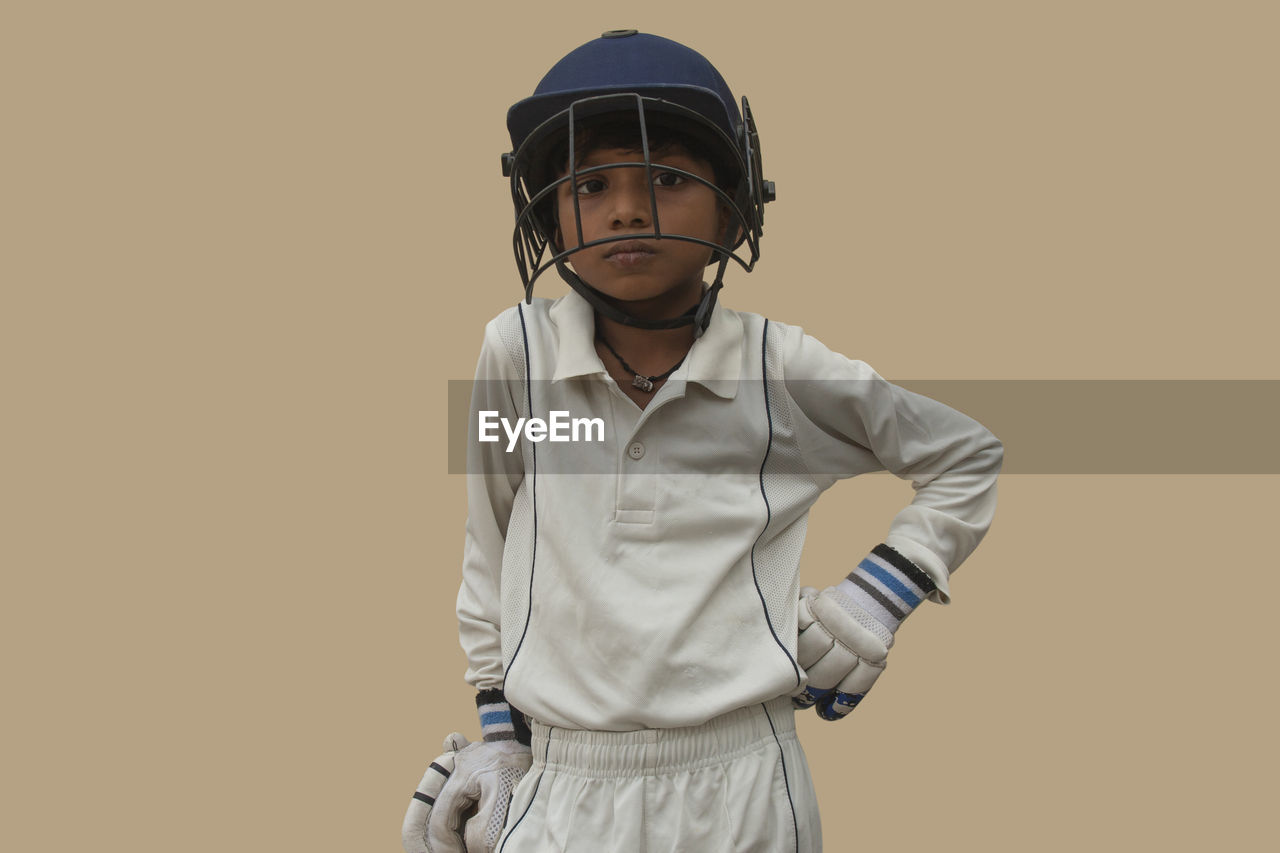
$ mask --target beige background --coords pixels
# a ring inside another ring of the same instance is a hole
[[[1277,275],[1276,7],[1265,2],[667,3],[603,12],[601,3],[433,5],[427,2],[7,3],[0,15],[3,449],[3,850],[396,851],[403,806],[445,732],[477,728],[452,614],[462,540],[463,481],[445,472],[445,381],[470,376],[484,321],[517,299],[506,186],[499,174],[506,111],[559,56],[607,28],[639,27],[696,45],[751,99],[761,125],[767,176],[779,184],[756,273],[731,275],[723,301],[797,324],[893,378],[1280,378],[1274,335]],[[828,850],[1262,849],[1269,834],[1276,754],[1275,636],[1262,604],[1275,595],[1274,476],[1009,476],[993,534],[954,580],[955,605],[929,608],[907,623],[887,674],[855,718],[833,726],[805,716],[802,731],[821,793]],[[803,580],[825,585],[878,539],[910,489],[888,477],[837,487],[815,511]]]

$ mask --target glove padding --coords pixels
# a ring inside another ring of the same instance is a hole
[[[813,706],[820,717],[832,721],[842,719],[861,701],[885,668],[887,653],[893,642],[893,635],[847,596],[830,586],[819,594],[815,588],[802,588],[798,606],[798,623],[799,633],[797,663],[808,675],[808,685],[793,695],[793,706],[803,709]]]
[[[461,734],[452,733],[444,741],[445,753],[432,762],[409,805],[402,829],[402,843],[406,853],[490,853],[498,841],[506,822],[512,791],[531,765],[532,756],[530,748],[513,740],[469,742]]]

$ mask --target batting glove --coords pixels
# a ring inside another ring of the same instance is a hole
[[[887,655],[899,624],[937,587],[929,576],[887,544],[878,545],[844,581],[819,593],[815,588],[803,588],[798,604],[798,664],[808,673],[807,685],[792,698],[796,708],[804,709],[813,706],[823,720],[840,720],[860,703],[885,668]]]
[[[528,729],[520,712],[511,708],[499,690],[482,691],[477,698],[484,740],[471,744],[459,733],[450,734],[444,741],[445,752],[431,763],[411,801],[402,827],[402,844],[407,853],[491,853],[505,827],[512,791],[532,764]]]

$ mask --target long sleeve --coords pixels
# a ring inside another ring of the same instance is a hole
[[[889,383],[864,363],[841,356],[793,327],[784,345],[786,387],[796,416],[798,437],[808,467],[815,477],[833,480],[875,470],[886,470],[911,482],[916,494],[912,502],[895,516],[884,542],[926,573],[936,587],[928,596],[945,604],[949,599],[948,577],[977,546],[991,523],[996,503],[996,481],[1002,462],[1002,445],[991,432],[971,418],[943,404]]]
[[[496,412],[498,417],[514,422],[522,409],[519,399],[524,379],[513,362],[501,330],[512,318],[505,314],[488,323],[478,363],[469,413],[467,464],[468,511],[461,585],[457,599],[460,641],[469,663],[465,679],[480,691],[501,689],[504,677],[501,644],[501,576],[507,529],[516,495],[524,477],[522,453],[506,451],[507,441],[498,428],[499,441],[485,442],[478,441],[478,422],[480,412]]]

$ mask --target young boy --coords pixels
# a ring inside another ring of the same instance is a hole
[[[739,107],[719,73],[701,55],[672,41],[630,31],[612,31],[568,54],[507,117],[514,153],[505,156],[517,212],[515,251],[527,299],[487,325],[473,397],[469,451],[469,518],[458,611],[470,682],[477,688],[484,741],[472,745],[455,733],[424,777],[404,823],[407,851],[820,851],[816,797],[794,726],[794,710],[813,706],[824,719],[839,720],[860,701],[882,670],[898,624],[925,598],[947,602],[948,576],[977,545],[991,521],[1002,446],[988,431],[961,413],[887,383],[864,364],[833,353],[797,329],[716,305],[729,260],[750,271],[758,255],[763,209],[774,188],[761,177],[757,134],[745,97]],[[884,469],[912,480],[917,495],[894,519],[886,539],[832,588],[800,590],[797,569],[809,508],[836,479]],[[555,302],[531,299],[535,279],[554,267],[572,291]],[[556,440],[556,417],[601,422],[573,440]]]

